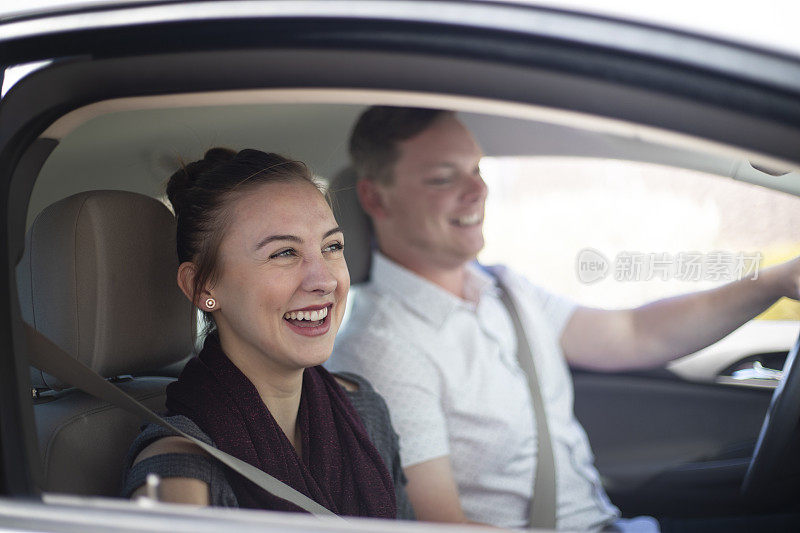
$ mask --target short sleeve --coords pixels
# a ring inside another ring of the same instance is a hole
[[[198,479],[209,485],[210,504],[214,506],[229,507],[238,507],[238,501],[228,480],[222,464],[204,455],[180,453],[169,453],[153,456],[134,464],[136,457],[150,444],[161,438],[173,436],[173,432],[161,426],[153,424],[146,424],[131,446],[124,462],[124,471],[121,495],[126,498],[130,498],[134,491],[145,483],[147,474],[156,472],[161,478],[182,477]],[[211,439],[192,421],[181,414],[164,418],[172,425],[209,445],[215,446]]]
[[[387,403],[394,428],[400,436],[400,449],[401,465],[405,467],[449,454],[447,429],[442,404],[442,385],[438,368],[431,362],[427,354],[400,338],[371,334],[360,330],[358,334],[344,334],[337,340],[333,356],[327,365],[331,370],[352,372],[364,376]]]
[[[552,327],[556,339],[560,339],[562,334],[572,315],[578,306],[576,302],[566,297],[552,293],[520,276],[516,276],[521,290],[525,291],[529,297],[536,301],[539,308]]]
[[[147,476],[151,473],[157,474],[163,479],[176,477],[191,478],[199,480],[209,485],[209,505],[220,507],[238,507],[238,502],[221,464],[214,460],[198,454],[186,454],[168,453],[150,457],[133,465],[127,472],[121,493],[123,497],[130,498],[136,489],[145,484]]]

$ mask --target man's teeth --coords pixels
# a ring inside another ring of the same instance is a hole
[[[460,217],[456,220],[459,225],[465,226],[469,225],[473,225],[477,223],[481,220],[481,213],[475,213],[471,215],[467,215]]]
[[[309,311],[304,311],[288,312],[284,314],[284,319],[316,321],[324,319],[328,314],[328,306],[319,310]]]

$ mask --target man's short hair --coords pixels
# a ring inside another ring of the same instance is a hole
[[[398,143],[413,137],[426,129],[437,119],[454,112],[449,110],[386,106],[373,106],[366,110],[358,119],[351,134],[349,148],[352,162],[360,179],[369,179],[386,185],[393,181],[393,167],[399,157]]]

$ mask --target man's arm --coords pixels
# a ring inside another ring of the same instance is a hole
[[[420,463],[406,467],[404,472],[408,481],[406,489],[417,519],[422,521],[487,525],[469,521],[465,516],[460,503],[458,490],[453,475],[451,462],[449,456],[443,456]]]
[[[436,522],[467,523],[461,506],[449,456],[443,456],[420,463],[406,467],[404,471],[408,482],[405,488],[418,520]]]
[[[610,371],[656,367],[676,358],[693,353],[719,340],[766,309],[781,297],[799,298],[800,294],[800,256],[791,261],[763,270],[757,279],[744,279],[713,289],[664,299],[630,310],[607,310],[579,307],[568,322],[561,336],[561,346],[569,363],[578,367]]]

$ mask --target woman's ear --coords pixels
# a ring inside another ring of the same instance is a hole
[[[210,293],[203,288],[198,295],[194,295],[195,285],[194,285],[197,268],[195,264],[191,262],[184,262],[179,266],[177,274],[177,283],[179,287],[189,300],[197,307],[205,311],[211,311],[203,306],[203,302],[212,297]]]
[[[177,284],[186,297],[194,304],[196,303],[194,296],[194,280],[196,272],[196,266],[190,262],[183,262],[179,267],[177,273]]]

